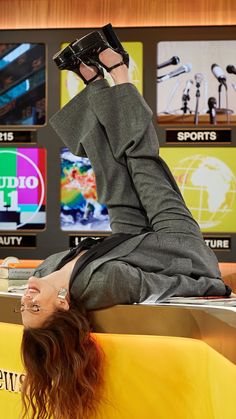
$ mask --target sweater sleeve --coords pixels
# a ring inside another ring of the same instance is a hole
[[[224,283],[221,279],[202,276],[197,279],[183,274],[178,274],[170,276],[160,273],[146,272],[139,268],[122,261],[114,260],[105,263],[96,270],[91,277],[87,279],[86,283],[82,280],[75,281],[70,291],[73,296],[82,302],[83,306],[88,310],[100,309],[119,304],[150,303],[160,302],[174,296],[191,296],[218,295],[223,296],[227,295],[228,291]]]
[[[71,296],[77,300],[79,300],[87,310],[100,309],[119,304],[132,304],[139,301],[141,282],[141,269],[132,267],[128,263],[116,260],[112,260],[105,263],[92,273],[91,277],[86,279],[81,278],[79,274],[77,280],[73,282],[70,292]]]

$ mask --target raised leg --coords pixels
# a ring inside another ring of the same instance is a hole
[[[152,113],[150,109],[135,87],[129,83],[124,83],[115,86],[107,90],[99,91],[90,96],[90,105],[107,134],[113,155],[119,161],[123,163],[126,162],[129,172],[142,205],[145,209],[150,224],[155,231],[166,230],[169,232],[189,232],[197,235],[201,235],[199,228],[185,204],[183,198],[175,181],[167,165],[159,156],[159,146],[155,130],[151,121],[152,117]]]
[[[137,234],[151,229],[145,212],[141,204],[135,189],[125,161],[118,160],[114,158],[106,132],[99,122],[95,114],[91,109],[88,98],[100,92],[111,89],[105,80],[100,80],[91,84],[71,101],[61,110],[51,118],[50,122],[57,133],[73,154],[89,157],[96,177],[97,192],[99,202],[107,205],[110,218],[110,222],[113,233],[121,232],[126,233]]]

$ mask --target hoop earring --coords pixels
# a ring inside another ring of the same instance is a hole
[[[58,298],[65,299],[66,296],[68,291],[66,288],[60,288],[58,292]]]

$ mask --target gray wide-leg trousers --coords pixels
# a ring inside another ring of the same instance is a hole
[[[96,176],[97,191],[99,202],[107,205],[109,213],[112,232],[125,232],[136,234],[148,229],[158,232],[186,232],[201,237],[198,225],[193,219],[183,200],[182,196],[174,179],[166,164],[158,155],[159,149],[158,140],[152,122],[152,112],[134,86],[129,83],[110,87],[104,79],[90,85],[52,118],[51,123],[54,129],[67,145],[74,155],[87,156],[90,160]]]

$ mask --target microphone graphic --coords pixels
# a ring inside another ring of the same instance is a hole
[[[159,83],[174,77],[181,75],[181,74],[190,72],[192,68],[192,64],[186,64],[171,72],[165,75],[161,76],[157,78],[157,82]]]
[[[204,78],[203,74],[201,73],[196,73],[194,77],[196,84],[196,104],[195,109],[194,124],[197,125],[199,121],[199,105],[200,91],[200,87],[202,82]]]
[[[214,124],[215,126],[216,122],[216,107],[217,103],[216,98],[212,97],[211,96],[208,100],[208,105],[209,109],[207,113],[209,113],[210,117],[210,124]]]
[[[236,76],[236,69],[233,65],[229,65],[226,67],[226,71],[230,74],[235,74]]]
[[[222,69],[217,64],[213,64],[211,67],[212,72],[219,82],[218,92],[219,96],[217,113],[221,112],[223,114],[227,115],[227,123],[229,123],[229,115],[233,113],[233,110],[229,109],[228,106],[228,90],[226,81],[226,77]],[[224,86],[225,90],[226,108],[222,108],[221,105],[221,100],[222,86]]]
[[[189,95],[189,91],[193,83],[194,82],[190,79],[188,80],[187,80],[183,93],[183,95]]]
[[[175,56],[172,57],[172,58],[158,65],[157,64],[157,69],[160,69],[170,65],[176,65],[178,64],[180,60],[179,57]]]
[[[196,73],[194,77],[195,78],[196,86],[199,87],[200,87],[201,84],[204,78],[203,74],[201,73]]]
[[[191,86],[192,86],[193,82],[190,78],[186,83],[183,91],[182,100],[182,105],[181,109],[183,112],[183,114],[186,114],[188,110],[191,114],[191,111],[187,104],[190,99],[190,94],[189,94]]]
[[[212,72],[213,74],[220,83],[225,85],[226,87],[226,78],[224,73],[222,69],[217,64],[213,64],[211,67]]]

